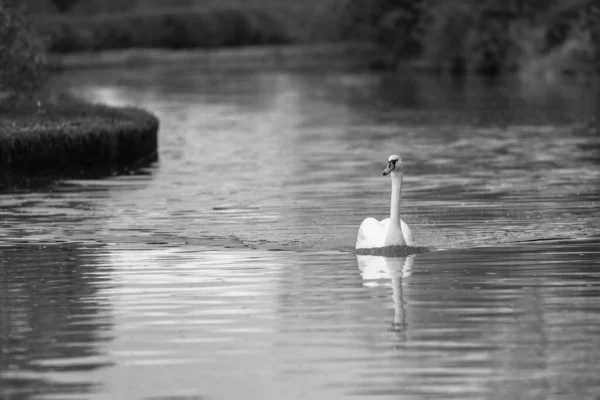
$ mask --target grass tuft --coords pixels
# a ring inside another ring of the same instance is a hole
[[[158,121],[154,116],[142,110],[131,108],[119,108],[83,103],[70,98],[63,97],[50,103],[40,104],[36,102],[9,98],[0,104],[0,188],[4,189],[53,178],[72,177],[98,177],[139,168],[157,160],[157,147]]]

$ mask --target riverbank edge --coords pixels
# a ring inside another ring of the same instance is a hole
[[[180,50],[138,48],[89,52],[59,53],[49,53],[48,58],[50,69],[57,71],[72,69],[118,67],[129,66],[142,66],[162,63],[185,62],[194,63],[197,68],[206,70],[233,69],[279,68],[301,69],[324,68],[336,69],[370,67],[384,56],[384,50],[379,46],[372,43],[326,43],[322,44],[265,45],[234,48]]]
[[[396,62],[392,61],[384,48],[372,42],[365,43],[340,43],[248,46],[239,48],[178,50],[137,48],[131,49],[90,52],[62,53],[51,53],[48,57],[50,69],[54,71],[77,69],[128,67],[138,67],[180,62],[194,64],[195,68],[208,71],[222,71],[267,69],[310,70],[374,70],[396,72],[409,70],[427,74],[442,75],[487,77],[498,75],[479,71],[455,71],[451,65],[442,66],[435,62],[421,57],[412,57]],[[553,62],[551,54],[547,56],[529,57],[520,65],[503,72],[499,75],[514,75],[525,81],[543,82],[549,84],[565,79],[571,82],[585,83],[597,80],[600,75],[587,68],[572,68],[570,64]]]
[[[335,43],[249,46],[232,48],[208,49],[163,49],[137,48],[118,50],[109,50],[89,52],[51,53],[47,56],[49,68],[53,71],[64,71],[74,69],[85,69],[146,66],[178,62],[194,63],[196,68],[203,70],[237,70],[266,69],[299,69],[303,70],[318,69],[342,70],[347,69],[387,70],[392,71],[408,68],[425,73],[439,74],[448,71],[431,61],[421,58],[410,58],[397,63],[391,61],[384,47],[372,42]]]
[[[33,122],[24,120],[22,115],[13,117],[4,115],[4,126],[0,127],[0,190],[5,191],[10,189],[45,185],[56,180],[71,178],[98,178],[132,171],[149,165],[158,160],[158,139],[159,121],[157,117],[145,110],[134,108],[119,108],[81,103],[86,115],[76,116],[68,114],[58,118],[35,117]],[[6,129],[6,121],[10,121],[11,129]]]

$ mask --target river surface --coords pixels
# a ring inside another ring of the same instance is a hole
[[[135,174],[99,180],[66,181],[34,192],[0,194],[0,394],[1,399],[427,399],[431,398],[482,399],[598,399],[600,392],[600,97],[593,85],[527,83],[421,76],[405,72],[392,75],[344,71],[209,71],[180,63],[126,69],[81,70],[55,77],[55,84],[91,101],[145,107],[160,117],[160,162]],[[389,212],[389,178],[381,175],[389,155],[395,152],[404,158],[403,219],[410,225],[417,245],[436,250],[407,257],[355,256],[353,248],[359,223],[366,217],[385,218]]]

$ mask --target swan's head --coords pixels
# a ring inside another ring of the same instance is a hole
[[[402,162],[401,158],[397,155],[393,155],[388,158],[388,162],[387,166],[383,172],[384,176],[389,174],[390,173],[395,170],[402,170]]]

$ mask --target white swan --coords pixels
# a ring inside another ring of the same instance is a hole
[[[361,224],[357,236],[356,249],[366,249],[379,248],[391,246],[401,246],[405,245],[410,246],[414,245],[411,232],[408,226],[400,217],[401,190],[403,175],[403,166],[401,158],[397,155],[391,155],[388,160],[388,164],[383,173],[384,176],[390,174],[392,183],[390,218],[379,221],[374,218],[366,218]]]

